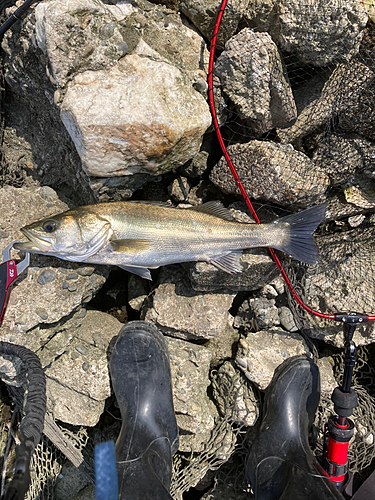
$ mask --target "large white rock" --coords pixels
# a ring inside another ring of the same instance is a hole
[[[158,61],[132,54],[120,60],[116,66],[106,71],[87,71],[76,76],[69,85],[61,109],[61,117],[76,146],[84,167],[90,176],[117,176],[138,173],[160,174],[175,168],[191,159],[199,151],[203,134],[211,123],[211,119],[208,106],[205,100],[186,80],[180,70],[162,61]]]

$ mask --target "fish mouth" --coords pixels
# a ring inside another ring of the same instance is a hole
[[[33,252],[47,252],[53,249],[53,245],[49,238],[44,238],[39,236],[35,236],[32,232],[22,227],[21,231],[28,240],[29,241],[23,242],[18,242],[13,245],[14,248],[18,250]]]

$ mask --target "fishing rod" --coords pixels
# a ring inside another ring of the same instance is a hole
[[[324,466],[330,479],[335,483],[338,489],[342,489],[349,468],[348,459],[349,442],[354,433],[354,425],[350,417],[358,404],[356,392],[351,388],[352,375],[356,360],[356,346],[353,340],[353,335],[356,327],[361,324],[375,320],[375,316],[350,312],[328,314],[318,311],[304,302],[293,286],[274,249],[268,249],[293,299],[308,313],[316,317],[342,323],[343,327],[345,356],[343,381],[340,387],[336,387],[332,395],[332,399],[336,415],[329,418],[328,425],[329,439],[327,453]],[[260,220],[238,174],[228,151],[221,133],[216,111],[214,94],[213,73],[219,31],[228,0],[222,0],[216,19],[211,40],[209,57],[208,74],[208,100],[214,129],[224,157],[236,183],[256,223],[260,224]]]

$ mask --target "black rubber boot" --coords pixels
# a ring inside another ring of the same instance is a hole
[[[152,325],[143,321],[134,321],[125,325],[120,332],[110,362],[110,370],[113,387],[122,416],[122,428],[116,443],[116,454],[119,489],[119,498],[133,500],[172,500],[169,492],[172,470],[172,457],[178,447],[178,431],[173,406],[169,357],[167,344],[162,334]]]
[[[265,395],[263,416],[257,436],[252,446],[247,460],[246,469],[247,478],[254,492],[256,500],[327,500],[344,498],[327,476],[310,449],[308,439],[308,435],[320,398],[320,379],[319,370],[316,364],[305,356],[296,356],[287,360],[277,368]]]

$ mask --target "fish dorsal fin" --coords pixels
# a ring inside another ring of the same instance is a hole
[[[240,258],[242,254],[242,250],[238,250],[225,255],[210,259],[210,263],[216,267],[230,274],[238,272],[242,272],[242,268],[240,264]]]
[[[221,202],[217,201],[210,201],[201,205],[192,207],[187,210],[192,210],[210,215],[229,221],[233,221],[235,220],[229,210],[223,206]]]
[[[129,203],[140,204],[156,206],[160,207],[171,208],[175,208],[171,203],[167,202],[158,201],[138,200],[128,200]]]
[[[148,250],[151,246],[151,241],[144,239],[114,239],[110,242],[113,252],[120,253],[137,253],[142,252]]]
[[[152,281],[151,273],[150,272],[148,268],[143,267],[139,267],[123,265],[118,265],[118,267],[126,271],[137,275],[145,279]]]

